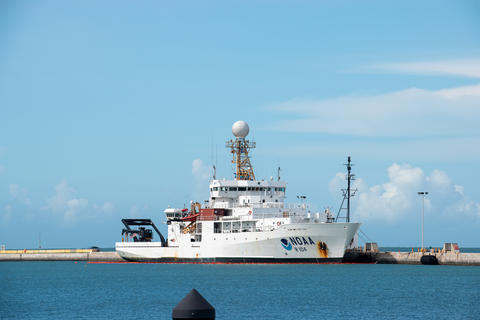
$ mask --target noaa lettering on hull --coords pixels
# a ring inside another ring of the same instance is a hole
[[[285,204],[286,182],[280,179],[280,169],[276,180],[256,180],[249,154],[255,143],[245,139],[249,132],[249,126],[244,121],[237,121],[232,128],[235,139],[226,142],[233,156],[232,162],[237,166],[233,180],[217,179],[214,167],[214,176],[210,183],[210,198],[203,207],[197,202],[192,202],[190,208],[167,208],[165,211],[168,234],[166,239],[150,219],[122,219],[125,226],[122,232],[123,240],[115,245],[118,254],[129,261],[176,263],[317,263],[340,262],[346,249],[352,242],[360,224],[347,222],[336,222],[327,209],[323,214],[311,212],[306,203],[294,204]],[[159,240],[154,242],[154,230]]]

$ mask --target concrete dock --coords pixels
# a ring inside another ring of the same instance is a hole
[[[375,262],[380,263],[414,264],[421,264],[420,260],[423,255],[430,255],[435,257],[440,265],[473,265],[480,266],[480,253],[472,253],[450,252],[423,253],[421,252],[379,252],[374,255]]]
[[[454,243],[445,243],[443,249],[433,249],[414,252],[412,248],[412,252],[399,252],[379,251],[376,243],[366,243],[365,247],[346,251],[343,262],[348,263],[367,263],[390,264],[422,264],[422,257],[427,256],[435,261],[438,265],[453,265],[476,266],[480,266],[480,253],[470,253],[460,252],[458,244]]]
[[[77,249],[71,250],[68,249],[64,250],[6,250],[0,251],[0,262],[3,261],[76,261],[117,262],[126,261],[118,255],[115,251],[110,251],[100,252],[90,249]]]

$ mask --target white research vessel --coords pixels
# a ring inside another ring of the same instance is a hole
[[[284,203],[286,191],[286,182],[279,180],[256,180],[250,160],[249,150],[255,147],[255,143],[245,139],[249,131],[248,123],[238,120],[231,128],[236,139],[226,142],[231,151],[236,169],[235,180],[215,179],[215,173],[210,185],[210,196],[203,208],[200,203],[192,203],[190,210],[185,208],[181,209],[169,208],[165,210],[169,235],[166,240],[150,219],[122,219],[125,227],[122,232],[125,238],[115,244],[117,254],[130,261],[161,262],[220,263],[317,263],[340,262],[347,247],[352,243],[360,223],[335,222],[327,209],[325,213],[311,213],[305,204],[291,205]],[[146,226],[153,226],[161,241],[152,241],[153,235],[152,230],[141,227],[135,231],[129,226]]]

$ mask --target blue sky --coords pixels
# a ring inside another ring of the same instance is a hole
[[[363,223],[362,230],[381,245],[418,246],[421,203],[416,193],[422,189],[431,192],[426,203],[426,244],[438,246],[449,240],[464,246],[480,246],[480,191],[478,187],[480,150],[480,5],[475,1],[404,1],[398,4],[382,1],[207,1],[203,2],[115,1],[3,1],[0,5],[0,243],[12,248],[37,247],[40,233],[43,247],[111,246],[120,239],[121,217],[151,217],[160,224],[164,208],[206,199],[211,164],[216,160],[219,176],[232,177],[231,167],[224,141],[231,138],[231,123],[241,119],[248,122],[257,145],[252,161],[257,177],[270,178],[280,165],[283,178],[288,181],[288,201],[295,202],[297,194],[307,195],[313,209],[329,207],[336,211],[341,200],[343,164],[349,154],[353,158],[359,191],[353,203],[353,219]]]

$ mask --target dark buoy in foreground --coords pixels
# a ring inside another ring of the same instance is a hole
[[[192,319],[215,320],[215,309],[196,289],[192,289],[175,307],[172,312],[172,320],[188,319]]]
[[[439,264],[437,258],[435,256],[431,255],[423,255],[420,260],[421,264],[426,265],[437,265]]]

